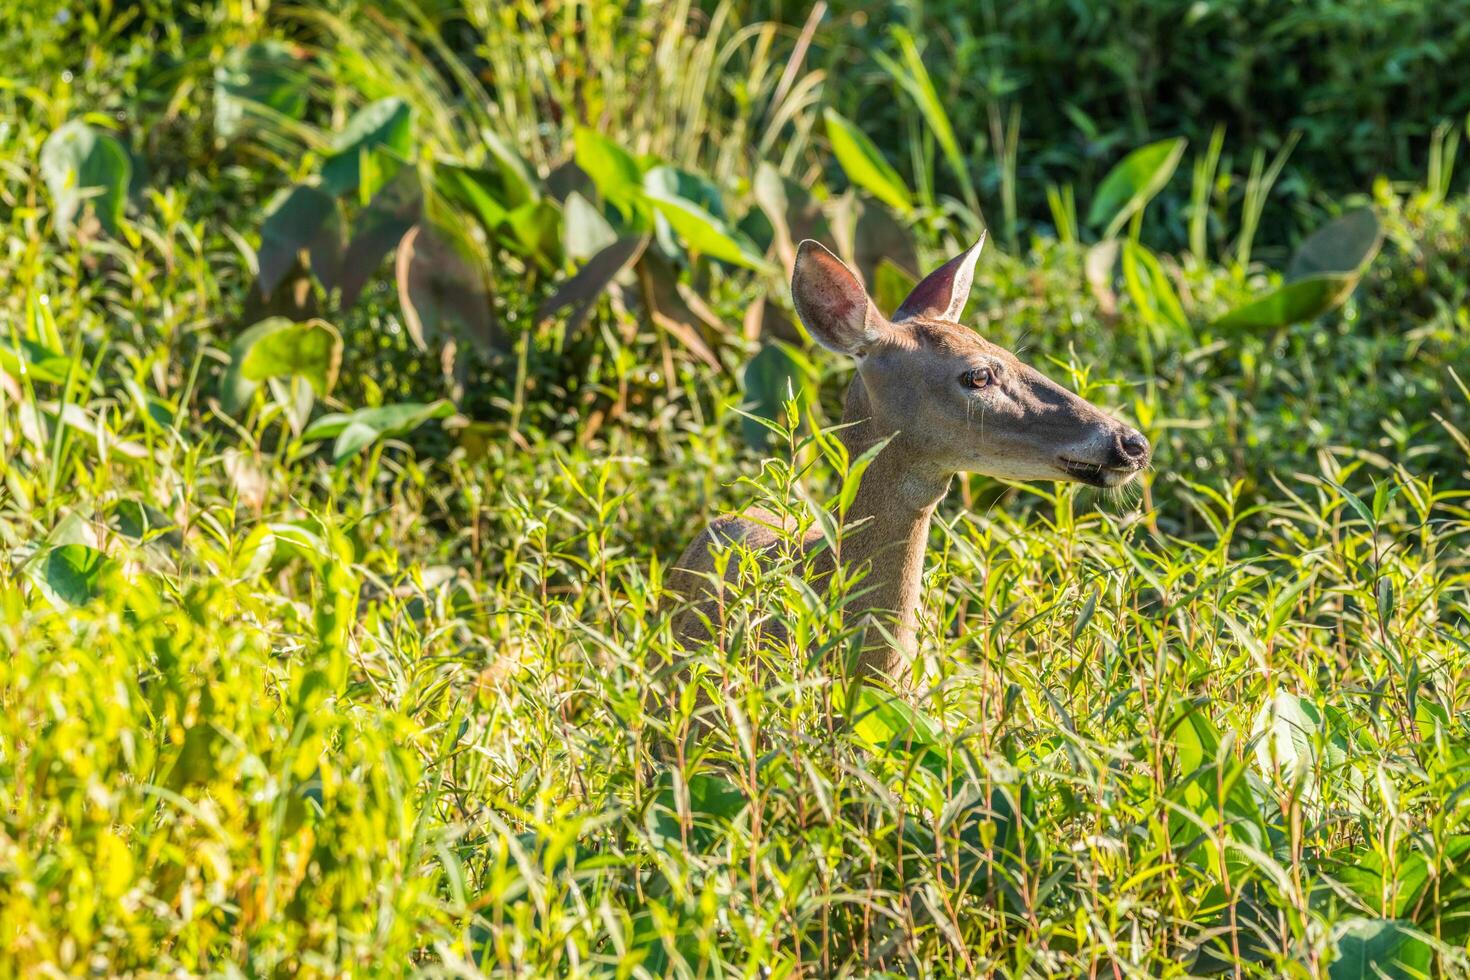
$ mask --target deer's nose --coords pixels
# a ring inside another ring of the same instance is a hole
[[[1132,464],[1141,466],[1149,459],[1150,447],[1148,441],[1139,431],[1128,429],[1119,434],[1117,444],[1120,454]]]

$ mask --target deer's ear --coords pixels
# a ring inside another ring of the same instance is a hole
[[[982,233],[978,241],[969,249],[953,258],[931,273],[914,288],[895,313],[893,318],[896,323],[917,315],[956,323],[962,314],[970,293],[975,266],[986,239],[986,234]]]
[[[858,278],[833,254],[815,241],[809,239],[801,242],[795,258],[791,288],[796,312],[812,337],[829,350],[847,355],[859,355],[880,337],[884,324]]]

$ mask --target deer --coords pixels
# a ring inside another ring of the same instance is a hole
[[[925,557],[933,515],[958,473],[982,474],[1010,481],[1063,481],[1113,489],[1134,480],[1150,464],[1151,446],[1143,435],[961,324],[985,234],[975,244],[923,278],[889,319],[881,315],[856,274],[815,240],[803,240],[795,255],[791,283],[792,302],[803,325],[817,344],[856,363],[837,434],[852,461],[881,444],[864,471],[848,512],[840,558],[846,569],[857,572],[860,592],[847,607],[869,626],[852,668],[858,681],[882,679],[901,690],[905,667],[915,654]],[[739,545],[772,562],[794,527],[766,509],[757,507],[716,519],[698,534],[669,572],[668,588],[685,602],[672,616],[673,631],[686,650],[711,637],[708,625],[719,621],[718,551]],[[832,575],[838,559],[815,528],[800,543],[813,585],[819,587]]]

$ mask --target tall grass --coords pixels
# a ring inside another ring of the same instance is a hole
[[[672,346],[618,293],[601,299],[572,343],[597,352],[581,377],[523,371],[524,415],[491,398],[335,459],[332,442],[292,423],[293,392],[264,386],[237,417],[220,404],[264,205],[261,144],[222,146],[210,135],[207,98],[184,83],[161,111],[175,129],[128,144],[175,179],[133,196],[119,238],[60,235],[34,161],[59,112],[48,99],[8,96],[19,120],[1,131],[0,470],[0,969],[20,975],[149,973],[547,975],[1345,976],[1408,967],[1449,977],[1465,973],[1470,584],[1470,395],[1465,390],[1468,201],[1447,191],[1454,143],[1442,136],[1428,189],[1373,188],[1390,243],[1343,311],[1269,334],[1222,335],[1210,321],[1248,295],[1235,265],[1155,263],[1189,300],[1190,323],[1162,325],[1131,290],[1104,304],[1087,288],[1072,193],[1054,195],[1070,234],[986,254],[969,319],[987,336],[1145,427],[1158,455],[1141,498],[960,479],[930,538],[919,655],[905,689],[850,688],[834,665],[860,640],[842,608],[861,581],[817,594],[791,561],[769,570],[738,551],[721,635],[687,652],[671,638],[667,565],[708,517],[753,503],[839,535],[843,468],[827,437],[850,369],[822,356],[792,375],[803,389],[763,452],[745,443],[737,379]],[[547,105],[590,107],[619,138],[740,184],[761,145],[791,175],[813,170],[814,33],[671,4],[613,17],[609,4],[538,5],[248,11],[229,30],[305,34],[327,87],[301,138],[390,87],[418,105],[429,154],[465,152],[486,126],[544,169],[563,161],[576,112],[554,117]],[[439,365],[408,342],[393,293],[371,288],[357,307],[327,310],[346,345],[341,377],[316,416],[445,395]],[[749,280],[688,272],[719,312],[743,311]],[[448,11],[479,27],[484,50],[433,46]],[[120,91],[135,63],[97,63],[77,91]],[[538,322],[530,287],[497,296],[508,323]],[[679,86],[666,114],[628,74]],[[747,343],[734,325],[711,340],[733,364]],[[483,92],[473,80],[507,66],[540,66]],[[1251,206],[1269,208],[1263,156]],[[681,679],[657,666],[687,656],[695,667]],[[1214,147],[1195,183],[1214,187]],[[779,646],[756,625],[786,624]]]

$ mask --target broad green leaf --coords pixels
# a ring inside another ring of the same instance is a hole
[[[333,326],[319,319],[298,323],[284,317],[273,317],[252,326],[239,335],[231,347],[231,363],[223,383],[223,404],[228,412],[239,412],[260,383],[269,379],[299,377],[307,381],[318,396],[325,396],[334,385],[342,354],[342,339]]]
[[[231,570],[233,579],[240,582],[253,580],[266,571],[271,564],[276,548],[276,537],[267,525],[262,524],[255,527],[238,546],[232,549],[233,568]]]
[[[1289,266],[1286,283],[1267,294],[1230,312],[1215,322],[1217,327],[1229,330],[1252,329],[1274,329],[1312,320],[1336,307],[1352,293],[1364,272],[1382,245],[1383,231],[1375,213],[1369,208],[1349,212],[1330,222],[1307,238],[1296,251]]]
[[[1313,276],[1283,285],[1264,296],[1232,311],[1214,322],[1215,327],[1224,330],[1274,329],[1312,320],[1337,306],[1351,294],[1358,281],[1358,274]]]
[[[600,210],[579,193],[573,191],[567,197],[563,205],[562,224],[563,252],[573,261],[585,261],[615,242],[618,236],[615,230]]]
[[[659,165],[648,170],[643,177],[643,186],[645,190],[690,201],[718,219],[725,220],[726,214],[721,193],[713,183],[704,177],[669,165]]]
[[[911,195],[903,180],[868,137],[854,124],[828,107],[823,113],[826,131],[833,152],[844,172],[852,183],[865,189],[890,206],[905,213],[912,209]]]
[[[113,564],[102,552],[82,544],[66,544],[52,549],[33,560],[27,569],[33,583],[59,608],[84,605],[100,594],[104,576]]]
[[[1190,774],[1200,769],[1207,763],[1213,761],[1218,750],[1219,741],[1216,729],[1202,709],[1194,706],[1186,706],[1179,724],[1173,729],[1180,774]]]
[[[333,194],[342,195],[357,189],[361,178],[361,155],[377,147],[386,147],[402,157],[411,157],[413,146],[413,110],[403,99],[388,97],[368,104],[357,111],[342,132],[333,139],[330,152],[323,162],[321,172],[323,186]]]
[[[711,773],[697,772],[689,776],[680,793],[676,781],[681,777],[675,772],[663,772],[658,777],[649,811],[653,829],[662,837],[675,841],[683,840],[683,835],[679,821],[682,808],[678,797],[682,795],[687,803],[687,811],[691,824],[691,844],[699,849],[709,848],[748,805],[747,799],[737,786],[720,776]]]
[[[27,374],[33,381],[54,384],[64,384],[72,364],[72,357],[52,351],[40,344],[20,337],[18,349],[0,340],[0,370],[16,378]]]
[[[1406,980],[1429,977],[1433,950],[1426,937],[1407,922],[1389,919],[1354,918],[1338,924],[1335,943],[1336,957],[1328,966],[1327,975],[1330,980]]]
[[[1326,224],[1303,241],[1294,254],[1287,271],[1287,281],[1295,281],[1317,276],[1359,274],[1376,255],[1382,243],[1383,231],[1375,212],[1369,208],[1361,208],[1346,213]]]
[[[642,193],[643,171],[634,157],[611,140],[588,127],[578,127],[574,134],[574,158],[577,165],[593,182],[604,199],[627,217],[633,216]]]
[[[378,146],[363,152],[359,155],[360,171],[360,181],[355,197],[358,204],[366,206],[407,169],[417,173],[417,168],[413,161],[386,146]]]
[[[445,336],[469,340],[484,352],[495,348],[500,340],[498,325],[493,312],[489,283],[482,270],[454,246],[451,235],[431,225],[420,224],[411,229],[399,245],[396,266],[398,292],[406,326],[420,349],[425,348],[430,337]]]
[[[764,256],[768,253],[775,240],[775,228],[762,208],[757,205],[751,205],[734,225],[735,231],[750,241],[757,252]]]
[[[666,198],[674,198],[686,201],[701,209],[723,225],[727,218],[720,192],[717,187],[703,177],[668,165],[660,165],[648,170],[643,177],[643,186],[646,192]],[[665,253],[672,256],[680,255],[681,250],[670,221],[661,211],[656,210],[654,217],[656,239]],[[761,254],[760,250],[750,243],[749,248],[752,253]],[[740,235],[732,230],[731,235]]]
[[[499,178],[499,197],[507,207],[513,208],[539,200],[541,193],[532,169],[513,147],[495,134],[487,130],[481,132],[481,137],[487,148],[490,163]]]
[[[307,103],[308,80],[304,60],[286,45],[276,41],[264,41],[230,49],[215,70],[214,118],[216,133],[227,140],[235,138],[247,128],[250,115],[266,116],[275,115],[299,121],[304,117]]]
[[[497,175],[489,171],[454,164],[436,163],[434,167],[435,185],[438,193],[451,203],[473,215],[488,235],[493,237],[508,215],[510,207],[519,206],[510,202]]]
[[[294,558],[301,558],[311,562],[319,561],[328,551],[327,545],[320,534],[312,527],[300,522],[279,522],[266,525],[272,533],[274,540],[273,563],[278,564]]]
[[[363,409],[350,413],[336,413],[323,416],[303,433],[302,440],[308,442],[334,438],[333,460],[339,462],[354,455],[375,442],[408,434],[427,421],[445,418],[454,413],[453,405],[444,399],[430,404],[407,403]]]
[[[41,148],[39,162],[41,175],[47,186],[53,203],[55,225],[61,234],[70,234],[79,216],[90,208],[106,233],[116,236],[122,218],[132,171],[132,164],[128,152],[118,140],[77,119],[65,124],[50,134]]]
[[[424,196],[417,167],[410,165],[399,170],[358,213],[353,222],[350,241],[342,263],[343,269],[340,279],[342,304],[346,307],[354,304],[385,255],[394,250],[411,228],[421,220],[424,209]]]
[[[551,271],[559,267],[562,261],[561,244],[562,215],[556,206],[548,200],[540,199],[517,207],[508,213],[503,226],[501,241],[515,253],[535,263],[544,270]]]
[[[1191,848],[1185,856],[1198,867],[1217,868],[1219,858],[1214,844],[1204,840],[1200,825],[1212,827],[1223,822],[1228,835],[1256,849],[1266,849],[1267,837],[1264,822],[1246,779],[1246,765],[1229,752],[1222,753],[1219,733],[1203,706],[1182,701],[1179,715],[1168,733],[1175,745],[1179,773],[1168,790],[1168,797],[1175,806],[1196,816],[1192,820],[1180,812],[1170,813],[1167,832],[1177,848]],[[1227,851],[1227,863],[1236,863],[1240,857]]]
[[[125,498],[116,503],[112,510],[115,529],[126,538],[142,543],[166,536],[173,538],[175,543],[181,543],[182,539],[177,530],[177,523],[162,511],[140,500]]]
[[[1314,778],[1318,760],[1316,741],[1321,737],[1322,717],[1316,706],[1306,699],[1281,691],[1263,705],[1255,721],[1256,759],[1263,772],[1269,774],[1279,772],[1286,783],[1299,786]]]
[[[647,191],[646,196],[658,213],[666,220],[690,252],[763,272],[767,267],[764,259],[750,242],[731,229],[720,219],[693,202],[657,191]]]
[[[343,263],[343,229],[339,205],[332,196],[313,186],[298,185],[280,191],[268,205],[261,231],[261,244],[257,256],[260,294],[268,297],[285,278],[303,250],[308,253],[312,271],[323,284],[330,286],[338,275]]]
[[[939,740],[937,724],[924,713],[901,698],[875,685],[867,684],[860,686],[847,714],[856,732],[874,748],[901,748],[908,749],[936,745]]]
[[[1186,147],[1186,140],[1180,137],[1152,143],[1132,151],[1107,174],[1099,185],[1089,208],[1087,223],[1094,228],[1105,224],[1104,238],[1114,237],[1126,222],[1149,202],[1169,182]]]

